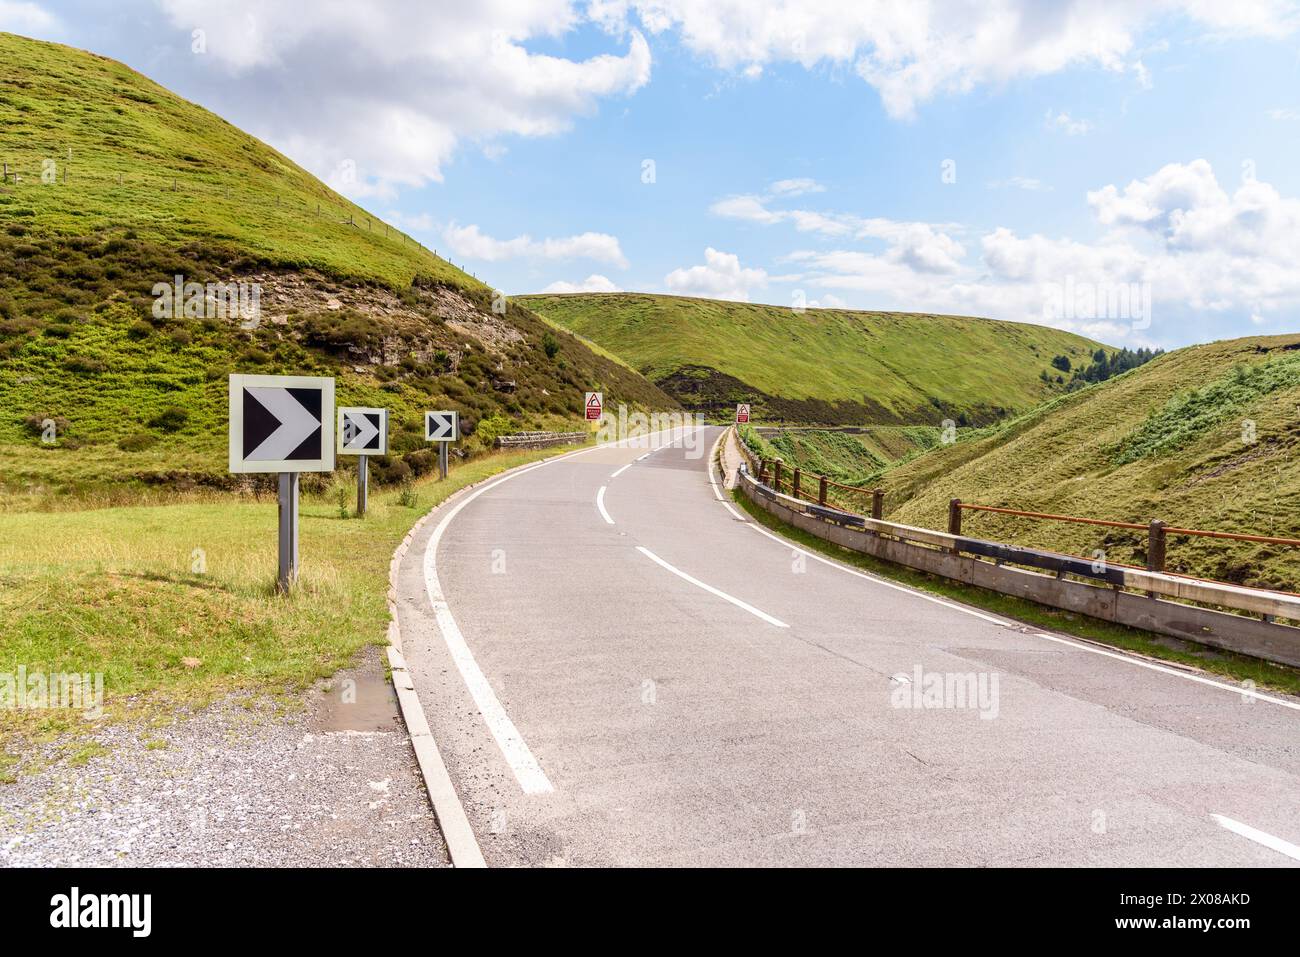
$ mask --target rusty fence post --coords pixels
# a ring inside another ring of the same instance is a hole
[[[883,516],[883,509],[884,491],[881,489],[876,489],[872,491],[871,517],[876,520],[881,520]]]
[[[778,458],[773,461],[773,478],[772,487],[779,493],[781,490],[781,469],[782,461]]]
[[[952,498],[949,505],[948,534],[955,536],[960,536],[962,523],[961,500],[957,498]],[[960,550],[958,546],[954,545],[951,551],[956,555]]]
[[[758,461],[759,468],[758,475],[758,482],[761,484],[765,484],[767,476],[767,461],[760,457]]]
[[[1154,519],[1149,522],[1148,529],[1148,541],[1146,566],[1149,571],[1158,572],[1164,572],[1166,564],[1166,523],[1158,519]],[[1156,593],[1148,590],[1147,596],[1155,599]]]
[[[825,506],[827,502],[827,495],[828,489],[827,485],[828,479],[824,476],[819,477],[818,500],[818,505]]]
[[[792,496],[796,499],[800,497],[801,471],[800,467],[795,467],[793,471],[792,482]]]

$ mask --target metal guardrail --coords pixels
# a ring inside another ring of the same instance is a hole
[[[544,448],[559,445],[580,443],[585,441],[589,433],[583,431],[558,433],[554,432],[539,432],[533,431],[499,436],[496,441],[496,447],[501,448],[513,448],[517,449]]]
[[[740,440],[741,451],[757,468],[757,474],[742,472],[742,481],[757,493],[827,522],[959,555],[965,554],[993,560],[995,564],[1017,565],[1087,579],[1115,587],[1139,590],[1152,597],[1157,595],[1259,615],[1270,621],[1277,617],[1300,622],[1300,595],[1165,572],[1163,544],[1149,562],[1159,562],[1159,567],[1142,568],[970,537],[961,533],[960,517],[962,509],[1004,512],[1070,520],[1069,516],[1024,512],[951,500],[949,531],[943,532],[883,520],[877,513],[869,517],[828,507],[806,499],[794,473],[788,481],[782,479],[779,466],[772,469]],[[1148,525],[1079,518],[1080,523],[1153,531],[1158,535],[1198,533],[1213,537],[1241,538],[1300,546],[1300,541],[1172,528],[1161,522]]]
[[[962,535],[962,513],[966,511],[992,513],[1048,521],[1055,521],[1143,532],[1147,533],[1146,571],[1165,573],[1200,582],[1210,582],[1235,587],[1233,583],[1167,571],[1167,540],[1169,535],[1211,538],[1300,548],[1300,539],[1176,527],[1158,519],[1142,523],[1063,515],[967,502],[954,498],[949,502],[948,535]],[[884,491],[880,489],[863,489],[834,482],[825,477],[788,468],[778,458],[770,463],[751,450],[738,435],[740,446],[751,462],[759,480],[796,499],[812,501],[811,484],[816,483],[816,503],[821,507],[837,505],[828,494],[829,487],[871,496],[871,518],[883,518]],[[1108,561],[1113,566],[1133,569],[1137,567]],[[1287,595],[1294,593],[1277,591],[1271,593]],[[1270,589],[1251,589],[1266,592]]]

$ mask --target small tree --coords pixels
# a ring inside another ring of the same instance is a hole
[[[1063,372],[1069,372],[1071,368],[1071,363],[1069,357],[1064,355],[1056,355],[1051,361],[1052,366]]]

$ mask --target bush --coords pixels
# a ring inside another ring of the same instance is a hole
[[[548,331],[543,335],[542,342],[542,346],[547,358],[554,359],[560,350],[560,344],[552,334]]]
[[[188,410],[175,406],[167,408],[147,422],[150,427],[169,433],[177,432],[186,426],[189,420]]]
[[[119,440],[118,445],[119,449],[129,452],[143,451],[157,444],[158,437],[148,434],[137,434]]]
[[[78,374],[100,374],[107,370],[106,364],[101,360],[93,357],[74,355],[65,360],[64,365],[68,370]]]

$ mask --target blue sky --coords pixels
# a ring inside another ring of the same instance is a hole
[[[510,294],[585,287],[703,295],[777,303],[962,313],[1049,323],[1122,345],[1165,345],[1300,329],[1300,15],[1292,2],[1040,3],[820,4],[799,0],[657,0],[648,3],[491,0],[480,5],[322,2],[308,19],[294,3],[192,0],[123,0],[116,4],[0,0],[0,29],[59,40],[117,58],[267,140],[335,186]]]

